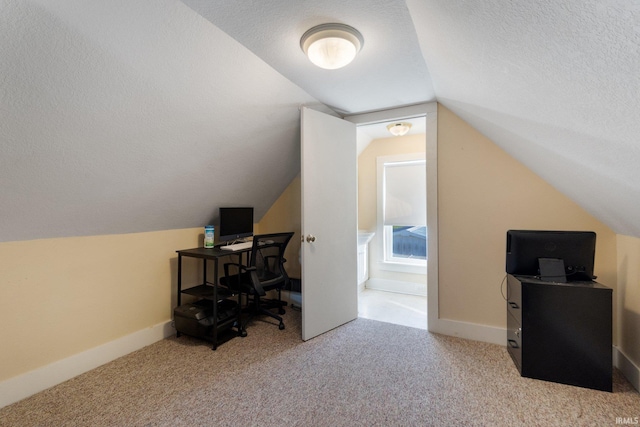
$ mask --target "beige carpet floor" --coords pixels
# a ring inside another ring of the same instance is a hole
[[[504,347],[433,334],[424,330],[361,318],[306,342],[300,340],[300,313],[289,309],[284,321],[288,327],[283,331],[267,321],[259,320],[250,324],[247,338],[235,338],[212,351],[208,343],[187,337],[166,339],[0,410],[0,426],[405,426],[615,426],[618,418],[640,417],[640,396],[616,370],[614,376],[614,393],[609,393],[535,380],[520,377]]]

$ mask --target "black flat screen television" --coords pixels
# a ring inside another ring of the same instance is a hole
[[[508,230],[507,234],[506,251],[506,273],[517,275],[539,276],[539,258],[560,259],[564,261],[565,272],[567,281],[589,281],[594,279],[593,273],[595,253],[596,233],[589,231],[553,231],[531,230]]]
[[[219,210],[219,240],[223,242],[227,242],[251,236],[253,235],[253,219],[254,207],[221,207]]]

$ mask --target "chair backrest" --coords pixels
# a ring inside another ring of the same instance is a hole
[[[285,232],[281,233],[277,233],[254,235],[253,240],[253,245],[248,266],[255,267],[253,280],[259,281],[263,288],[273,284],[288,284],[289,278],[284,268],[284,253],[287,246],[294,233],[292,232]]]

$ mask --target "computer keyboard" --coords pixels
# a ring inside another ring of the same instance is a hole
[[[249,249],[253,246],[253,242],[249,241],[250,242],[244,242],[227,245],[221,246],[220,247],[221,250],[235,251]]]

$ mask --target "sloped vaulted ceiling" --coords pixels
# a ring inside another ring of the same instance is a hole
[[[352,114],[432,101],[435,97],[429,73],[421,53],[410,15],[404,0],[250,0],[237,1],[217,0],[182,0],[186,4],[241,43],[293,82],[330,107],[344,114]],[[345,23],[358,29],[364,37],[364,44],[356,59],[346,67],[338,70],[324,70],[313,65],[306,57],[300,47],[300,38],[309,28],[329,22]]]
[[[489,1],[407,0],[419,39],[423,55],[431,72],[437,99],[516,158],[618,233],[640,237],[640,87],[640,3],[636,1],[602,0],[572,1]]]
[[[443,0],[357,0],[346,2],[334,0],[292,2],[287,0],[246,0],[240,3],[221,0],[183,0],[189,5],[321,101],[347,114],[433,100],[441,102],[517,159],[618,233],[640,236],[640,134],[640,5],[638,1],[616,0],[557,1]],[[366,43],[359,57],[341,74],[326,74],[305,62],[297,45],[300,35],[311,26],[332,20],[356,26],[363,34]]]
[[[341,113],[350,114],[438,100],[618,233],[640,237],[640,35],[640,3],[634,0],[534,1],[468,0],[242,0],[86,1],[17,0],[0,2],[0,241],[146,231],[200,226],[212,220],[219,205],[254,205],[258,219],[299,171],[299,105],[326,105]],[[299,37],[311,26],[327,22],[344,22],[361,30],[366,43],[353,64],[331,73],[314,68],[299,51]]]
[[[238,43],[180,2],[171,0],[151,1],[73,1],[57,2],[43,1],[2,2],[0,7],[1,133],[0,180],[0,241],[134,232],[202,226],[213,219],[220,205],[254,205],[259,219],[299,171],[299,104],[316,105],[317,101]]]

